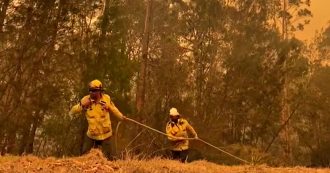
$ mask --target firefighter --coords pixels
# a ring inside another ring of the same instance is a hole
[[[111,144],[110,139],[112,135],[111,121],[109,113],[111,112],[120,120],[124,120],[127,118],[119,111],[111,100],[110,96],[104,93],[104,90],[102,84],[99,80],[94,80],[89,83],[89,95],[84,96],[79,103],[73,106],[70,111],[70,115],[81,112],[84,112],[88,123],[88,129],[84,141],[82,149],[82,155],[88,152],[94,147],[101,146],[103,154],[110,160],[113,160],[114,158],[111,152]]]
[[[188,138],[188,131],[193,135],[195,139],[199,139],[198,138],[197,134],[193,128],[188,122],[187,120],[183,119],[179,113],[176,108],[171,108],[169,113],[170,119],[166,126],[166,133],[171,144],[172,159],[179,160],[184,163],[187,159],[188,158],[189,140],[183,138]]]

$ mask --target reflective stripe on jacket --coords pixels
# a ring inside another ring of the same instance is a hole
[[[178,151],[187,150],[189,147],[189,141],[187,140],[179,140],[172,137],[179,137],[188,138],[188,135],[187,130],[195,136],[197,136],[197,134],[193,128],[188,122],[188,121],[182,118],[180,118],[177,123],[175,123],[171,121],[167,123],[166,128],[166,134],[169,135],[168,138],[170,140],[172,147],[170,148],[174,151]]]
[[[112,136],[112,131],[110,117],[109,112],[111,111],[115,116],[121,120],[123,119],[123,115],[122,114],[115,106],[111,100],[109,95],[105,94],[102,94],[102,96],[98,102],[93,101],[88,94],[87,96],[86,96],[81,100],[86,99],[90,99],[91,103],[89,107],[84,109],[80,103],[72,107],[70,113],[77,113],[83,111],[85,111],[86,118],[88,122],[88,127],[87,136],[93,139],[98,140],[103,140],[111,136]]]

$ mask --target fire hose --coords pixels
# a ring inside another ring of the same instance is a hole
[[[169,137],[176,138],[182,140],[194,140],[199,141],[219,151],[226,154],[231,157],[236,159],[242,162],[247,164],[251,164],[252,163],[248,161],[243,159],[228,152],[222,149],[221,149],[210,143],[205,141],[205,140],[198,138],[183,138],[181,137],[179,138],[172,136]],[[153,131],[163,135],[165,136],[169,136],[169,135],[163,132],[153,128],[144,124],[134,120],[126,117],[126,120],[136,124]],[[118,129],[118,126],[117,127]]]

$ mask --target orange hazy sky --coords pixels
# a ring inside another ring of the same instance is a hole
[[[330,21],[330,0],[311,0],[311,9],[313,16],[311,19],[311,20],[310,24],[306,25],[304,30],[302,31],[297,31],[295,34],[297,38],[304,40],[311,41],[315,35],[315,31],[319,31],[326,26]]]

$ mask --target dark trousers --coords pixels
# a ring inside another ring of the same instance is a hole
[[[82,154],[86,154],[88,152],[93,148],[97,148],[97,147],[101,146],[101,149],[105,157],[109,160],[114,160],[114,158],[111,151],[112,151],[111,146],[111,142],[110,137],[103,140],[95,140],[90,138],[86,135],[84,139],[84,143],[82,149]]]
[[[179,160],[183,163],[185,163],[188,157],[188,150],[177,151],[173,151],[172,149],[171,153],[172,151],[172,158],[175,160]]]

